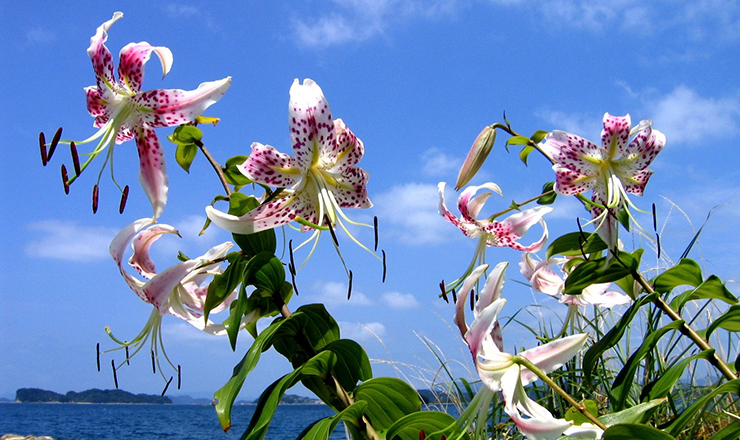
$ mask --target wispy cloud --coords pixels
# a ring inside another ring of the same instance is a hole
[[[374,37],[382,35],[392,26],[408,20],[423,19],[432,19],[452,13],[455,9],[458,0],[332,0],[331,12],[317,15],[306,15],[294,18],[292,23],[296,38],[301,45],[313,47],[326,47],[351,42],[361,42]]]
[[[311,302],[317,302],[324,303],[331,306],[366,306],[372,303],[370,299],[362,293],[355,290],[352,291],[350,299],[348,301],[348,285],[337,282],[330,281],[315,283],[311,288]]]
[[[561,111],[544,109],[534,112],[536,116],[544,121],[549,125],[544,130],[552,130],[556,129],[579,135],[588,139],[596,139],[600,133],[602,126],[602,118],[603,114],[575,113],[568,113]]]
[[[387,234],[394,240],[402,244],[422,245],[443,242],[451,235],[449,226],[438,213],[438,193],[436,184],[409,183],[396,186],[387,192],[374,197],[378,217],[383,219],[383,234]]]
[[[118,231],[112,228],[83,226],[71,221],[51,220],[44,220],[32,223],[28,227],[32,232],[34,238],[25,247],[26,254],[30,256],[80,262],[88,262],[110,258],[108,251],[109,243]]]
[[[386,328],[382,323],[376,322],[365,323],[349,322],[339,322],[340,330],[342,337],[354,340],[363,343],[369,340],[376,340],[383,337],[386,332]]]
[[[424,175],[432,177],[443,177],[456,175],[462,164],[463,158],[458,155],[451,155],[447,154],[442,150],[438,148],[432,148],[425,151],[421,157],[421,170]]]
[[[174,3],[170,3],[164,6],[165,11],[173,18],[187,18],[195,16],[199,14],[200,12],[198,8],[194,6]]]
[[[409,309],[418,307],[420,304],[416,298],[411,294],[406,294],[399,292],[387,292],[381,295],[382,301],[388,306],[395,309]]]
[[[48,44],[53,42],[57,40],[57,36],[55,32],[45,27],[34,27],[27,31],[26,35],[26,39],[28,43],[35,44]]]
[[[671,144],[685,144],[699,141],[706,138],[708,134],[714,133],[723,138],[737,134],[740,122],[740,100],[736,94],[731,96],[717,98],[700,96],[696,91],[681,84],[668,94],[646,105],[647,109],[653,120],[654,126],[664,132]]]

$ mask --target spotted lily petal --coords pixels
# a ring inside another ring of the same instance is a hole
[[[304,172],[317,165],[322,168],[333,165],[336,161],[339,151],[335,136],[335,128],[330,108],[320,87],[312,79],[305,79],[302,85],[299,80],[295,79],[290,90],[289,115],[291,138],[294,153],[297,161]]]
[[[171,68],[173,61],[173,56],[169,48],[163,47],[155,47],[145,42],[139,43],[130,43],[123,48],[120,53],[120,57],[118,74],[121,81],[130,91],[135,92],[140,91],[144,75],[144,66],[149,59],[153,51],[158,57],[161,64],[164,78]]]
[[[282,188],[293,186],[299,182],[302,176],[301,171],[294,158],[287,154],[278,152],[274,147],[254,142],[251,147],[252,151],[247,160],[237,167],[242,174],[257,183]]]
[[[139,180],[152,206],[155,218],[159,217],[163,211],[167,201],[168,185],[164,155],[158,137],[152,128],[147,125],[142,125],[136,130],[136,143],[140,161]]]
[[[588,334],[584,333],[561,338],[543,345],[521,352],[519,355],[529,360],[536,366],[546,373],[551,372],[559,368],[578,353],[588,339]],[[538,379],[533,373],[522,367],[521,378],[524,386]]]
[[[500,222],[493,221],[483,227],[489,236],[488,241],[489,245],[500,246],[507,246],[518,250],[527,251],[536,251],[541,249],[547,241],[549,236],[546,224],[542,218],[546,214],[554,210],[549,207],[535,207],[512,215]],[[543,228],[543,234],[539,240],[527,246],[523,245],[518,242],[535,223],[540,223]]]
[[[173,226],[162,224],[156,224],[139,233],[132,242],[133,253],[128,262],[140,274],[145,278],[150,279],[154,277],[157,273],[155,265],[150,256],[149,252],[151,245],[159,239],[162,235],[167,233],[179,235],[179,232]]]
[[[141,110],[136,116],[141,123],[148,124],[153,128],[168,127],[190,122],[200,115],[209,107],[222,98],[230,86],[231,76],[219,80],[201,83],[196,89],[190,91],[175,89],[161,89],[137,93],[131,100],[132,104]]]

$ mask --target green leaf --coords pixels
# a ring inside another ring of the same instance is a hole
[[[231,261],[222,274],[215,275],[209,285],[204,307],[204,319],[207,320],[211,310],[217,307],[228,297],[229,297],[244,279],[244,270],[248,260],[239,255]]]
[[[286,391],[297,383],[298,381],[307,376],[314,376],[325,377],[331,369],[335,360],[335,356],[330,352],[325,352],[317,354],[303,365],[297,368],[291,373],[283,377],[266,388],[261,395],[259,399],[253,415],[247,428],[241,438],[245,440],[259,440],[263,439],[274,417],[275,412],[279,403]]]
[[[715,275],[711,275],[695,289],[683,293],[675,297],[670,305],[675,309],[681,310],[685,304],[689,301],[704,299],[716,299],[729,304],[737,304],[738,300],[726,287],[724,283]]]
[[[632,388],[635,383],[634,377],[640,364],[650,351],[654,349],[659,340],[665,333],[675,330],[680,330],[685,321],[679,320],[670,323],[658,330],[650,333],[645,337],[643,342],[640,346],[629,358],[615,379],[612,387],[609,392],[610,396],[610,403],[614,409],[620,410],[625,408],[626,402]]]
[[[247,310],[248,302],[248,298],[244,286],[242,284],[237,300],[232,302],[230,306],[230,312],[229,316],[224,323],[231,346],[232,350],[235,351],[236,347],[237,339],[241,324],[241,320]]]
[[[555,183],[553,182],[546,182],[542,188],[542,194],[552,191],[552,193],[547,195],[542,196],[537,199],[537,204],[542,205],[548,205],[554,203],[557,197],[557,193],[553,191]]]
[[[606,257],[586,261],[575,268],[569,275],[564,284],[564,294],[579,295],[582,290],[594,284],[613,282],[631,275],[631,273],[639,268],[639,264],[643,249],[638,249],[631,254],[620,251],[617,256],[612,258],[606,267],[607,261]]]
[[[421,401],[415,389],[402,380],[394,378],[381,377],[368,380],[357,387],[354,393],[355,401],[367,401],[366,415],[375,430],[385,430],[389,428],[397,421],[407,415],[420,410],[421,406]]]
[[[533,150],[534,152],[534,147],[530,145],[527,145],[520,151],[519,156],[520,160],[526,165],[527,165],[527,160],[529,155]]]
[[[735,421],[725,427],[713,435],[709,440],[737,440],[740,436],[740,422]]]
[[[550,244],[546,252],[546,258],[548,259],[555,255],[576,256],[595,254],[608,248],[608,245],[595,233],[590,233],[572,232],[559,237]]]
[[[597,365],[598,360],[602,357],[603,353],[617,344],[622,337],[641,307],[652,302],[658,296],[656,292],[645,296],[636,300],[622,316],[618,323],[610,330],[593,344],[586,352],[583,359],[583,368],[586,382],[589,383],[593,372]]]
[[[273,343],[277,351],[288,359],[294,367],[303,363],[307,360],[305,351],[297,341],[297,337],[304,338],[314,352],[320,352],[330,343],[340,339],[339,326],[322,304],[307,304],[298,309],[285,321],[288,321],[274,337]]]
[[[567,410],[565,416],[564,415],[565,420],[574,422],[575,425],[580,425],[584,423],[591,423],[590,419],[585,416],[581,411],[574,407]],[[597,403],[591,400],[585,400],[581,402],[585,407],[587,411],[592,415],[598,417],[598,412],[599,414]]]
[[[366,381],[372,378],[372,368],[368,357],[364,349],[356,341],[345,339],[340,339],[326,345],[325,350],[331,351],[338,357],[334,368],[332,371],[333,375],[343,388],[349,392],[353,392],[358,382],[362,381]]]
[[[456,419],[449,414],[437,411],[425,411],[421,412],[415,412],[402,417],[393,424],[388,430],[385,437],[388,440],[419,440],[420,436],[420,431],[424,431],[425,439],[432,440],[439,440],[443,434],[446,438],[457,426]],[[462,438],[470,438],[466,432]]]
[[[175,155],[177,163],[188,173],[191,165],[193,161],[196,156],[198,149],[195,144],[179,144],[176,149],[176,153]]]
[[[270,252],[261,252],[250,259],[246,266],[245,273],[245,279],[248,284],[253,285],[271,295],[279,293],[283,287],[285,280],[285,271],[282,262]]]
[[[168,140],[173,143],[180,145],[191,144],[199,144],[202,140],[202,131],[195,126],[187,125],[181,125],[176,127],[172,135],[168,136]]]
[[[709,337],[716,329],[721,328],[730,332],[740,332],[740,305],[736,305],[729,308],[726,312],[715,319],[704,332],[704,337],[708,339]]]
[[[669,394],[676,382],[680,379],[689,363],[697,359],[710,359],[714,354],[714,349],[710,349],[701,352],[695,355],[677,362],[662,374],[658,380],[651,384],[643,390],[643,396],[647,391],[647,398],[651,400],[665,397]]]
[[[660,399],[655,399],[648,402],[642,403],[615,413],[606,414],[598,418],[598,419],[607,426],[630,423],[636,423],[640,421],[644,415],[649,411],[665,402],[665,397]]]
[[[617,212],[617,216],[616,216],[619,223],[628,231],[630,230],[630,220],[629,213],[626,208],[625,210],[624,208]]]
[[[524,145],[528,144],[529,140],[530,139],[524,136],[514,136],[510,138],[507,141],[506,145]]]
[[[253,181],[242,174],[237,167],[245,162],[248,156],[234,156],[226,161],[223,169],[224,175],[228,183],[235,186],[235,190],[247,185],[253,183]]]
[[[657,276],[653,281],[654,290],[661,293],[665,293],[670,291],[674,288],[681,285],[690,285],[697,288],[703,281],[702,272],[700,267],[695,261],[685,258],[680,260],[678,264]]]
[[[674,437],[656,428],[650,426],[638,424],[619,424],[610,427],[605,431],[601,440],[675,440]]]
[[[706,404],[711,402],[718,394],[740,394],[740,379],[735,379],[721,385],[695,401],[690,407],[685,410],[670,424],[666,430],[669,433],[673,435],[677,435],[683,431],[688,423],[695,419],[696,413],[703,409]]]
[[[368,402],[361,402],[356,402],[342,411],[333,415],[319,420],[308,427],[298,436],[298,440],[328,440],[336,428],[337,424],[341,421],[349,422],[354,425],[360,422]]]
[[[537,130],[530,138],[535,144],[540,143],[549,132],[544,130]]]
[[[216,410],[217,416],[222,427],[226,432],[231,426],[231,410],[235,400],[248,374],[252,371],[259,361],[262,352],[266,351],[271,345],[273,335],[288,321],[280,319],[274,322],[259,334],[241,361],[234,367],[232,376],[226,384],[214,393],[214,397],[217,401]]]
[[[232,234],[235,243],[249,256],[254,256],[262,252],[275,253],[277,246],[276,236],[273,228],[247,235],[241,234]],[[233,192],[229,198],[229,214],[237,216],[241,216],[259,206],[259,202],[255,197],[246,195],[239,192]]]

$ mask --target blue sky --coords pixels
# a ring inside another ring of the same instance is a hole
[[[503,111],[519,132],[561,129],[598,141],[603,112],[652,120],[669,142],[651,167],[656,171],[639,206],[657,205],[666,254],[676,258],[711,208],[719,205],[692,257],[725,280],[738,278],[739,156],[740,92],[736,74],[740,52],[740,7],[734,1],[661,1],[375,0],[205,2],[30,2],[18,7],[0,4],[2,53],[2,163],[0,255],[5,263],[0,300],[0,397],[13,397],[17,387],[39,387],[61,392],[113,387],[110,371],[95,370],[95,344],[113,348],[103,329],[107,325],[122,339],[135,336],[152,310],[126,287],[106,250],[113,235],[131,221],[150,215],[150,207],[136,180],[137,160],[133,142],[115,147],[116,179],[132,188],[125,214],[118,214],[118,194],[106,171],[101,180],[100,210],[93,216],[90,207],[95,171],[84,174],[65,197],[59,175],[59,164],[72,162],[62,148],[45,169],[39,159],[38,132],[64,127],[65,138],[82,139],[94,133],[82,89],[95,81],[86,50],[94,30],[120,8],[126,16],[112,28],[107,45],[115,55],[127,42],[144,41],[173,50],[173,71],[162,81],[156,58],[148,66],[144,88],[194,88],[201,82],[233,76],[232,88],[207,114],[223,118],[216,128],[204,127],[206,145],[218,160],[246,153],[255,140],[288,152],[287,92],[294,78],[313,78],[323,89],[334,111],[365,143],[366,153],[360,165],[370,173],[369,194],[376,207],[349,215],[367,221],[379,216],[381,246],[388,254],[388,279],[383,285],[378,261],[347,243],[341,249],[355,274],[352,301],[346,302],[346,279],[327,237],[298,278],[300,294],[290,306],[324,300],[347,336],[359,338],[376,364],[376,374],[401,375],[421,384],[435,375],[438,364],[419,338],[430,338],[462,373],[471,367],[469,356],[451,323],[453,308],[437,298],[439,280],[456,278],[468,264],[475,245],[437,214],[437,182],[453,182],[472,141],[485,125],[501,121]],[[200,156],[188,176],[176,164],[166,128],[158,131],[167,155],[171,197],[161,221],[176,226],[183,236],[162,238],[153,251],[159,268],[173,263],[177,249],[194,256],[230,237],[214,228],[197,238],[206,206],[221,188]],[[205,336],[173,317],[164,318],[164,341],[171,359],[183,366],[183,390],[171,392],[207,397],[227,380],[250,340],[232,353],[226,340]],[[490,214],[534,194],[553,175],[547,162],[533,156],[528,169],[503,149],[504,135],[474,183],[495,181],[507,198],[490,200]],[[164,386],[144,355],[118,373],[122,389],[157,394]],[[290,370],[280,356],[269,354],[248,381],[242,396],[255,398],[263,387]],[[548,317],[563,316],[563,308],[516,282],[506,284],[507,314],[536,302],[553,308]],[[574,215],[585,215],[572,200],[560,200],[548,221],[552,236],[575,230]],[[488,262],[509,261],[508,279],[523,281],[517,270],[518,253],[504,249],[490,249]],[[512,328],[504,334],[508,346],[531,344],[524,330]],[[372,233],[358,230],[358,238],[372,244]],[[534,326],[542,308],[523,319]],[[645,259],[648,267],[659,265],[653,253]],[[450,190],[447,203],[454,206],[456,196]]]

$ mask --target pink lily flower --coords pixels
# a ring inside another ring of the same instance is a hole
[[[465,317],[468,294],[489,266],[485,265],[477,267],[465,281],[456,302],[456,312],[454,320],[469,347],[480,378],[486,387],[479,392],[486,399],[477,399],[476,404],[481,408],[487,408],[493,395],[492,392],[502,391],[505,402],[505,410],[515,423],[520,431],[530,440],[547,440],[557,438],[564,434],[569,435],[569,429],[576,429],[582,435],[583,427],[573,427],[571,423],[563,419],[557,419],[546,409],[528,397],[523,387],[537,380],[537,376],[531,371],[517,362],[516,357],[524,357],[542,371],[548,373],[560,368],[563,364],[577,354],[587,340],[588,334],[571,335],[513,355],[503,351],[503,339],[497,317],[506,302],[501,296],[505,279],[504,274],[509,263],[499,263],[488,277],[475,305],[473,323],[468,327]],[[593,438],[601,433],[594,431]]]
[[[566,275],[563,271],[563,266],[569,260],[565,258],[551,258],[545,261],[537,261],[532,253],[527,252],[522,254],[522,260],[519,264],[521,274],[528,280],[535,291],[547,294],[558,299],[560,303],[576,306],[595,305],[608,308],[629,303],[631,300],[628,296],[615,291],[607,291],[612,283],[604,283],[591,285],[584,289],[580,295],[563,294]],[[558,275],[552,267],[559,267],[562,275]]]
[[[336,228],[337,224],[356,242],[342,220],[354,225],[371,226],[351,221],[343,212],[343,208],[370,208],[372,204],[368,197],[366,186],[369,176],[367,172],[356,166],[364,153],[364,144],[346,126],[341,119],[334,120],[328,103],[320,87],[312,79],[305,79],[302,85],[297,78],[290,89],[289,126],[294,157],[277,151],[274,147],[257,143],[252,143],[252,152],[248,159],[237,168],[247,177],[257,183],[284,189],[278,197],[239,217],[219,211],[210,206],[206,208],[207,215],[213,223],[230,232],[240,234],[249,234],[284,225],[294,221],[301,223],[303,231],[315,230],[312,239],[323,229]]]
[[[449,290],[454,289],[461,284],[466,277],[471,274],[475,267],[485,263],[485,255],[487,246],[500,247],[509,247],[523,251],[536,251],[541,249],[547,241],[549,236],[547,226],[542,217],[554,209],[548,207],[540,206],[515,213],[501,221],[478,217],[488,198],[494,193],[504,196],[497,184],[491,182],[478,186],[470,186],[462,191],[458,199],[458,206],[461,216],[458,218],[447,209],[444,194],[446,183],[441,181],[438,185],[440,199],[438,209],[441,216],[461,230],[465,236],[479,239],[472,261],[462,276],[447,286]],[[529,230],[536,223],[542,224],[543,233],[539,240],[528,245],[523,245],[519,241]],[[480,190],[488,190],[479,194]]]
[[[648,167],[665,145],[666,139],[662,132],[652,129],[652,120],[643,120],[636,126],[631,128],[631,119],[629,115],[621,117],[605,113],[600,146],[576,135],[556,130],[548,134],[541,143],[542,150],[553,159],[556,176],[555,190],[561,195],[574,195],[592,189],[592,200],[596,205],[591,206],[591,213],[600,235],[612,247],[616,245],[617,236],[616,225],[616,214],[624,208],[631,215],[628,208],[634,206],[626,194],[642,195],[645,187],[653,172]]]
[[[74,143],[78,145],[98,140],[98,144],[87,159],[64,184],[70,185],[97,155],[109,147],[106,162],[111,160],[113,146],[135,138],[140,162],[139,180],[153,208],[155,219],[161,214],[167,201],[168,185],[163,152],[154,128],[174,126],[190,122],[222,97],[230,86],[231,77],[201,84],[193,91],[159,89],[148,91],[141,91],[145,65],[152,53],[157,55],[162,65],[163,78],[172,67],[173,59],[171,51],[165,47],[155,47],[146,42],[128,44],[121,50],[118,71],[119,82],[115,79],[111,53],[105,45],[110,27],[124,15],[117,11],[112,17],[98,28],[87,51],[92,61],[97,84],[85,88],[88,112],[95,118],[94,126],[100,129],[90,138]],[[61,143],[69,143],[74,141],[65,140]]]
[[[151,246],[165,234],[180,235],[174,227],[164,224],[156,224],[153,218],[144,218],[133,222],[118,233],[111,243],[109,251],[126,283],[137,296],[154,307],[147,323],[140,333],[131,341],[123,342],[116,338],[106,329],[113,340],[122,346],[133,346],[135,352],[128,357],[133,357],[151,337],[152,350],[157,353],[159,348],[166,355],[161,344],[161,320],[164,315],[170,314],[184,320],[198,329],[213,335],[225,335],[226,331],[224,325],[205,320],[203,314],[208,285],[205,281],[213,275],[221,273],[220,265],[224,256],[233,245],[230,241],[215,246],[199,257],[178,263],[160,272],[157,271],[149,253]],[[127,263],[136,270],[141,278],[134,276],[123,267],[123,260],[125,251],[129,244],[134,251]],[[220,305],[210,312],[214,314],[227,309],[236,297],[235,291]],[[245,325],[250,318],[246,316],[241,323]]]

